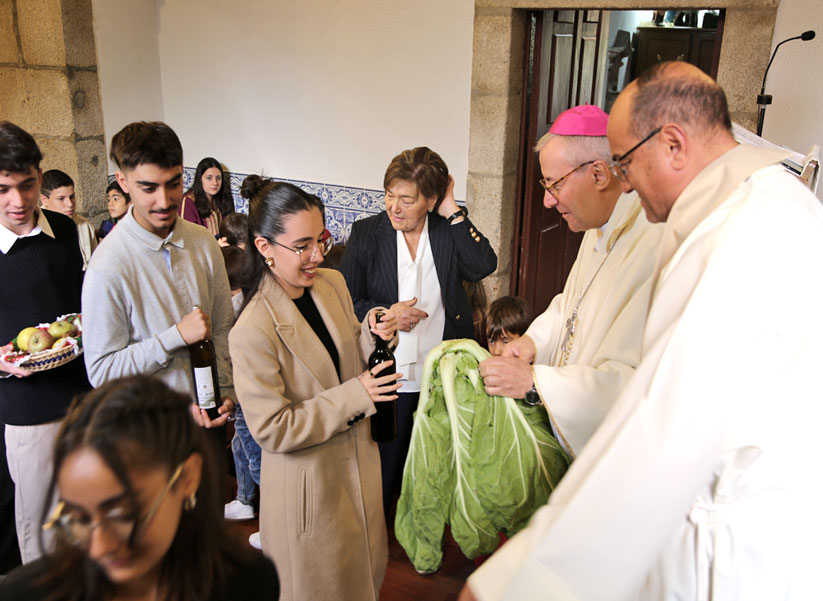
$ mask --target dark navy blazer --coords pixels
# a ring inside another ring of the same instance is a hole
[[[463,280],[475,282],[492,273],[497,267],[497,258],[488,241],[473,225],[467,217],[459,224],[449,225],[444,218],[434,213],[428,213],[428,236],[441,291],[442,300],[446,315],[443,339],[473,338],[472,308],[462,284]],[[386,212],[353,223],[350,239],[339,268],[343,274],[352,297],[356,316],[362,321],[369,309],[379,305],[388,307],[398,301],[397,256],[397,237]]]

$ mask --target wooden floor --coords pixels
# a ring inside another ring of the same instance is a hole
[[[437,573],[424,576],[417,573],[394,536],[393,527],[394,515],[389,517],[389,554],[387,571],[378,601],[455,601],[467,578],[475,568],[474,560],[467,559],[452,538],[447,534],[445,543],[443,564]],[[229,474],[226,479],[225,496],[226,501],[233,499],[236,488],[236,482],[233,476],[233,465],[230,448],[227,448],[226,457],[229,467]],[[249,535],[258,530],[258,520],[233,522],[247,540]],[[231,440],[233,429],[229,427],[227,440]]]
[[[381,591],[379,601],[456,601],[459,593],[468,576],[474,569],[474,562],[464,557],[456,543],[448,536],[444,549],[444,560],[441,569],[435,574],[424,576],[417,573],[390,529],[389,534],[389,559],[386,576]],[[258,529],[257,519],[233,523],[247,536]]]
[[[408,559],[403,549],[390,530],[389,561],[386,577],[381,590],[380,601],[455,601],[467,578],[474,569],[474,561],[466,558],[452,538],[448,535],[444,548],[444,559],[443,564],[437,573],[425,576],[418,574]]]

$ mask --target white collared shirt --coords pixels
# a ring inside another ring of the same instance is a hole
[[[445,322],[445,313],[439,281],[428,236],[428,219],[427,217],[419,240],[415,260],[412,259],[403,232],[397,230],[397,255],[398,301],[407,301],[415,297],[419,300],[413,307],[427,312],[428,317],[419,321],[410,332],[399,332],[399,344],[394,352],[397,364],[397,372],[404,374],[400,392],[419,392],[425,358],[429,351],[442,341]]]
[[[54,235],[52,229],[44,213],[38,210],[34,212],[35,220],[35,225],[29,233],[23,235],[19,235],[13,232],[4,226],[0,224],[0,250],[4,255],[8,253],[14,244],[19,239],[38,235],[42,232],[54,239]]]

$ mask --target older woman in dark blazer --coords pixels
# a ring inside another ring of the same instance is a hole
[[[429,148],[419,147],[401,152],[390,163],[384,177],[386,211],[355,223],[340,266],[353,300],[356,314],[360,320],[375,306],[389,306],[397,316],[401,339],[395,353],[398,373],[405,375],[398,399],[398,437],[394,442],[380,444],[384,508],[388,514],[395,489],[399,487],[412,427],[412,415],[416,408],[425,357],[429,350],[445,339],[473,337],[472,309],[462,283],[479,281],[497,268],[497,258],[488,241],[469,220],[465,211],[457,206],[453,194],[454,181],[441,157]]]

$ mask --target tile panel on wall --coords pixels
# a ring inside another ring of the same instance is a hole
[[[340,185],[274,178],[278,181],[290,183],[320,198],[325,206],[326,226],[337,243],[345,243],[350,235],[352,224],[356,221],[379,213],[384,210],[384,192],[380,190],[348,187]],[[240,196],[240,187],[247,174],[237,173],[230,173],[229,176],[235,207],[238,212],[248,214],[248,200]],[[185,167],[183,176],[184,190],[189,190],[194,180],[195,168]],[[114,179],[114,175],[109,175],[109,182]],[[460,205],[464,205],[463,201],[458,201]]]

